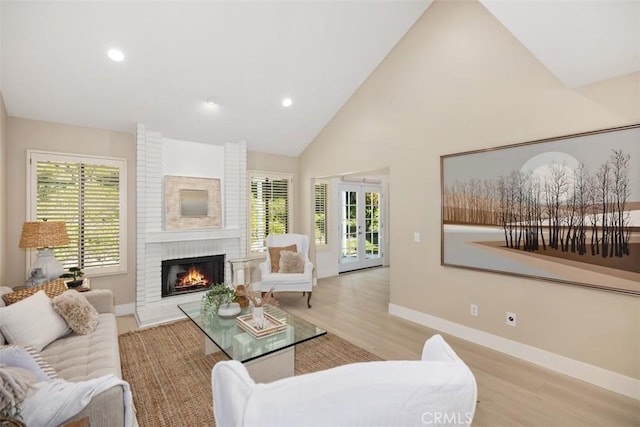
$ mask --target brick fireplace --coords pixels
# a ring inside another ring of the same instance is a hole
[[[183,317],[176,304],[201,300],[203,293],[199,291],[179,292],[163,296],[163,261],[174,259],[189,259],[199,257],[221,256],[222,281],[231,277],[231,267],[228,260],[246,257],[247,232],[246,227],[247,191],[246,170],[246,146],[244,142],[230,143],[220,146],[165,139],[157,132],[149,131],[140,123],[137,130],[137,173],[136,177],[137,195],[137,244],[136,317],[141,327]],[[220,179],[222,192],[222,228],[171,230],[164,229],[163,177],[169,175]],[[212,281],[217,282],[221,277],[213,277]],[[198,170],[198,160],[202,164]]]

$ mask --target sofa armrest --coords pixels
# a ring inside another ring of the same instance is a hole
[[[245,367],[239,361],[220,361],[213,366],[211,379],[213,395],[214,415],[217,427],[232,427],[244,425],[244,416],[246,404],[249,397],[255,387],[255,383],[249,375]]]
[[[314,267],[313,263],[312,263],[308,260],[305,261],[304,274],[309,276],[310,278],[313,274],[313,271]]]
[[[435,334],[425,342],[423,349],[421,360],[425,361],[454,362],[462,361],[440,334]]]
[[[87,299],[96,309],[100,313],[115,313],[114,300],[113,294],[111,290],[103,289],[94,289],[83,294]]]
[[[122,385],[116,385],[94,396],[86,407],[80,412],[73,417],[65,421],[65,424],[74,421],[78,421],[88,416],[90,426],[105,427],[115,426],[120,427],[125,427],[124,390]]]

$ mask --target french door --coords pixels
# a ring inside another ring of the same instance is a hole
[[[339,260],[339,272],[343,272],[382,265],[382,238],[383,234],[381,228],[382,188],[378,186],[364,185],[352,185],[340,184],[340,234],[341,246]]]

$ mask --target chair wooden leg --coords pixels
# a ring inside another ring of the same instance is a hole
[[[310,301],[312,294],[312,292],[308,292],[307,295],[307,302],[308,308],[311,308]],[[303,297],[305,293],[306,292],[303,292]]]

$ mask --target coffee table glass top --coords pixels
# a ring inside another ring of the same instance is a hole
[[[237,325],[236,317],[221,317],[211,311],[204,311],[200,301],[178,304],[179,309],[186,314],[211,341],[231,359],[243,362],[247,362],[326,334],[326,331],[308,322],[277,307],[269,305],[265,306],[264,312],[272,316],[286,324],[286,328],[279,332],[265,337],[257,338]],[[244,308],[239,316],[250,314],[250,308]]]

